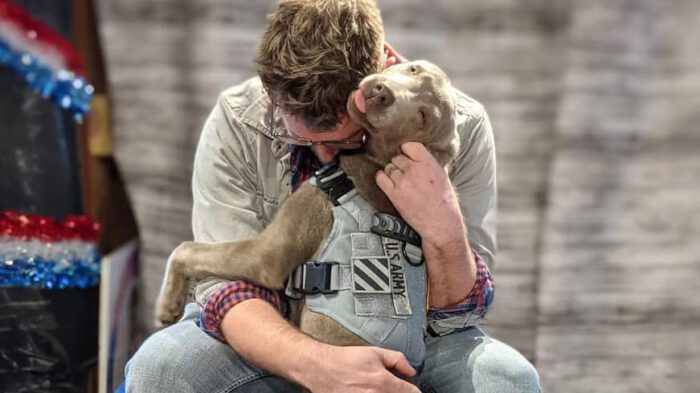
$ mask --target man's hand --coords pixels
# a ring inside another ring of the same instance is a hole
[[[415,372],[402,353],[375,347],[341,347],[327,345],[320,353],[315,367],[310,367],[307,372],[300,378],[304,385],[314,393],[405,393],[419,393],[420,391],[417,387],[398,377],[394,374],[410,377],[414,376]]]
[[[417,231],[425,241],[437,245],[455,240],[451,237],[464,236],[462,218],[457,198],[447,175],[445,168],[442,168],[423,144],[416,142],[408,142],[401,145],[402,154],[395,157],[384,169],[376,173],[376,181],[381,190],[387,195],[403,219]]]
[[[406,58],[399,54],[387,43],[384,44],[385,60],[385,68],[388,68],[397,64],[400,64],[408,61]]]

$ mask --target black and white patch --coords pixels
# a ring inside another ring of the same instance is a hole
[[[352,258],[353,292],[358,293],[391,293],[391,280],[389,259],[386,257],[361,257],[361,258]]]

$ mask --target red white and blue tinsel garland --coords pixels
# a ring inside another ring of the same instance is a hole
[[[0,287],[31,287],[47,289],[83,288],[95,286],[99,283],[100,273],[100,257],[96,244],[99,234],[99,224],[84,216],[70,216],[58,222],[50,217],[5,211],[0,213]]]
[[[80,56],[71,44],[48,26],[34,18],[23,8],[6,0],[0,0],[0,65],[15,70],[36,91],[44,98],[49,98],[62,108],[70,111],[79,122],[89,110],[94,88],[86,82]]]

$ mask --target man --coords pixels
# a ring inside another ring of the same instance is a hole
[[[385,43],[380,15],[373,0],[286,0],[270,18],[256,59],[260,76],[225,91],[206,122],[196,153],[193,180],[193,230],[196,241],[221,241],[245,239],[263,230],[280,204],[319,164],[331,161],[344,148],[359,146],[363,131],[345,113],[345,100],[363,77],[396,63],[401,58]],[[405,220],[422,236],[430,283],[430,336],[426,340],[426,367],[416,379],[422,390],[440,392],[539,392],[539,380],[533,367],[511,347],[490,338],[474,325],[487,309],[493,293],[491,279],[485,260],[494,261],[495,155],[489,120],[480,104],[457,91],[457,118],[462,147],[450,172],[451,180],[420,143],[403,144],[403,153],[375,178]],[[418,388],[404,380],[416,374],[401,353],[373,347],[337,347],[315,341],[289,324],[282,316],[278,293],[246,283],[209,279],[198,283],[195,296],[197,303],[188,305],[182,321],[149,337],[127,366],[127,392],[297,392],[302,385],[313,392],[419,392]]]

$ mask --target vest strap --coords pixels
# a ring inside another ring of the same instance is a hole
[[[371,232],[381,236],[387,237],[413,245],[420,248],[422,240],[419,234],[405,221],[401,218],[389,214],[376,212],[372,218]]]
[[[338,206],[342,203],[338,200],[346,194],[354,189],[354,185],[342,169],[339,162],[337,160],[315,171],[312,183],[326,193],[335,206]]]

